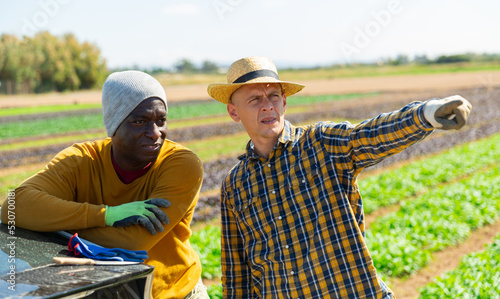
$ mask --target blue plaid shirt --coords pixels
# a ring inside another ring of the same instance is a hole
[[[422,103],[414,102],[395,112],[384,114],[356,125],[348,123],[319,122],[308,126],[294,127],[287,121],[277,144],[266,160],[253,152],[253,144],[249,141],[246,154],[239,157],[240,161],[228,174],[221,189],[222,237],[222,279],[225,298],[392,298],[392,292],[378,277],[364,238],[364,219],[363,206],[356,179],[362,170],[424,138],[432,132],[432,127],[424,120]]]

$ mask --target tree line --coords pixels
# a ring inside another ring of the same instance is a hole
[[[99,48],[88,42],[80,43],[71,32],[59,37],[51,35],[48,31],[38,33],[32,37],[24,36],[21,40],[14,35],[4,34],[0,35],[0,93],[8,94],[23,93],[37,93],[55,91],[68,91],[100,87],[110,72]],[[401,54],[394,58],[387,58],[380,62],[384,64],[394,65],[417,64],[435,64],[469,62],[500,62],[500,54],[486,54],[467,53],[458,55],[440,56],[433,60],[424,55],[417,55],[412,59],[406,55]],[[142,70],[153,75],[163,73],[217,73],[222,71],[216,63],[208,60],[203,61],[200,66],[186,58],[178,60],[171,70],[161,66]]]
[[[149,74],[154,75],[168,73],[186,74],[190,75],[195,74],[214,74],[224,72],[215,62],[208,60],[204,60],[200,65],[187,58],[181,58],[174,63],[171,67],[156,66],[148,68],[142,68],[138,66],[127,67],[114,70],[116,71],[130,69],[135,69],[143,71]]]
[[[12,94],[17,93],[36,93],[54,91],[64,91],[95,88],[102,84],[109,72],[105,60],[101,55],[100,49],[88,42],[80,43],[73,34],[69,33],[60,37],[54,36],[45,31],[39,33],[32,37],[25,36],[21,39],[13,35],[5,34],[0,35],[0,93]]]
[[[476,62],[500,62],[500,54],[496,54],[484,53],[481,54],[469,52],[464,54],[446,55],[441,55],[434,59],[429,58],[427,55],[415,55],[413,59],[410,59],[408,55],[401,54],[394,58],[389,58],[382,62],[386,64],[393,65],[403,65],[412,63],[417,64],[422,64],[426,65],[431,64],[461,63]]]

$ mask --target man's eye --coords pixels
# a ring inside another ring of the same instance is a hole
[[[139,124],[143,124],[146,122],[143,120],[136,120],[132,123]]]

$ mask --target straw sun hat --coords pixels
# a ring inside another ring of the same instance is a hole
[[[278,74],[277,70],[273,62],[268,57],[258,57],[254,56],[240,59],[232,64],[229,69],[227,75],[227,83],[217,83],[209,84],[207,90],[209,95],[215,99],[225,104],[230,103],[233,92],[243,85],[258,83],[280,83],[286,96],[292,95],[302,90],[306,86],[299,84],[280,80]]]

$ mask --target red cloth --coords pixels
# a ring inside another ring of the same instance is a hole
[[[126,184],[130,184],[131,182],[147,173],[152,164],[151,162],[142,169],[137,170],[133,171],[129,171],[121,169],[115,162],[112,153],[111,155],[111,159],[115,170],[118,176],[122,182]]]

